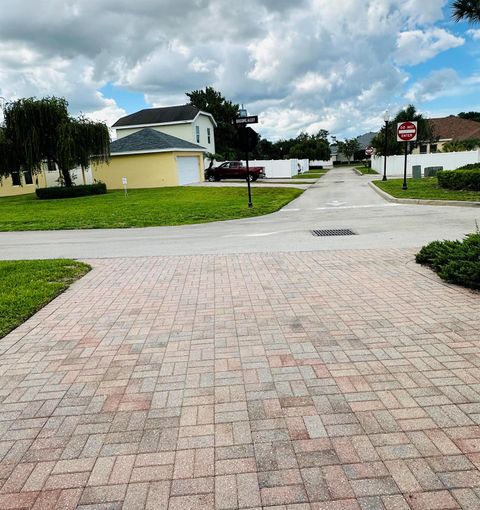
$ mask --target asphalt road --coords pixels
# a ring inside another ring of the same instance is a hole
[[[480,211],[475,208],[444,206],[397,205],[387,202],[368,187],[368,183],[372,176],[358,176],[350,168],[336,168],[307,189],[303,195],[278,212],[262,217],[188,226],[90,230],[20,232],[0,232],[0,259],[23,259],[69,257],[82,259],[89,258],[131,257],[145,256],[210,254],[386,248],[416,248],[435,239],[456,239],[475,229],[475,219],[480,220]],[[357,235],[340,237],[314,237],[310,231],[314,229],[352,229]]]

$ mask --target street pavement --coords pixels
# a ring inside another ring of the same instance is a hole
[[[12,257],[59,256],[59,251],[87,261],[94,269],[0,342],[0,510],[261,510],[467,510],[480,509],[480,294],[442,282],[433,272],[415,263],[413,255],[423,239],[459,237],[473,229],[475,208],[391,206],[367,187],[368,179],[343,170],[334,170],[281,212],[262,218],[191,227],[107,231],[1,234],[2,253]],[[312,237],[310,228],[353,227],[359,234],[339,239]]]
[[[78,258],[93,258],[209,254],[248,253],[287,251],[309,251],[338,249],[403,248],[419,247],[435,239],[460,238],[475,229],[475,220],[480,218],[478,209],[448,206],[401,205],[389,203],[375,193],[367,184],[373,177],[356,175],[351,168],[335,168],[308,188],[301,196],[276,213],[255,218],[185,226],[124,229],[111,229],[35,232],[0,232],[0,259],[73,257]],[[348,237],[313,237],[311,229],[351,228],[357,235]],[[255,188],[252,199],[255,205]]]

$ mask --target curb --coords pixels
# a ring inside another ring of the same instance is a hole
[[[379,188],[371,180],[368,184],[373,190],[383,198],[388,201],[394,203],[409,205],[425,205],[446,206],[469,207],[480,207],[480,202],[465,201],[451,200],[436,200],[414,199],[406,199],[396,198],[387,193]]]
[[[358,168],[353,167],[354,172],[358,175],[362,176],[365,174],[363,174],[358,170],[356,169]]]

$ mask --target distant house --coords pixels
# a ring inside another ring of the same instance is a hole
[[[145,109],[121,118],[111,127],[115,130],[118,139],[122,138],[145,128],[150,128],[155,130],[204,147],[208,152],[215,153],[215,135],[214,130],[217,125],[213,117],[210,113],[204,112],[192,105],[181,105],[168,107]]]
[[[101,164],[93,165],[93,175],[94,179],[105,182],[109,189],[121,189],[125,178],[128,188],[150,188],[185,185],[199,182],[204,180],[204,155],[206,149],[197,144],[164,133],[151,128],[144,128],[111,142],[111,159],[109,164]]]
[[[434,141],[428,142],[419,141],[416,148],[411,152],[414,154],[425,154],[441,152],[444,145],[449,142],[455,141],[480,140],[480,123],[452,115],[444,118],[436,118],[428,119],[434,139]]]

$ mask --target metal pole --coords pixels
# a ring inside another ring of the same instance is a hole
[[[386,173],[387,163],[387,148],[388,144],[387,137],[388,125],[388,121],[385,121],[385,138],[384,143],[385,141],[384,152],[384,171],[382,181],[386,181],[387,179]]]
[[[246,151],[246,158],[247,176],[248,196],[248,207],[251,208],[253,207],[251,194],[251,190],[250,175],[249,166],[248,151]]]
[[[407,183],[407,162],[408,150],[409,142],[405,142],[405,151],[404,170],[404,177],[402,189],[405,190],[409,189],[408,188]]]

